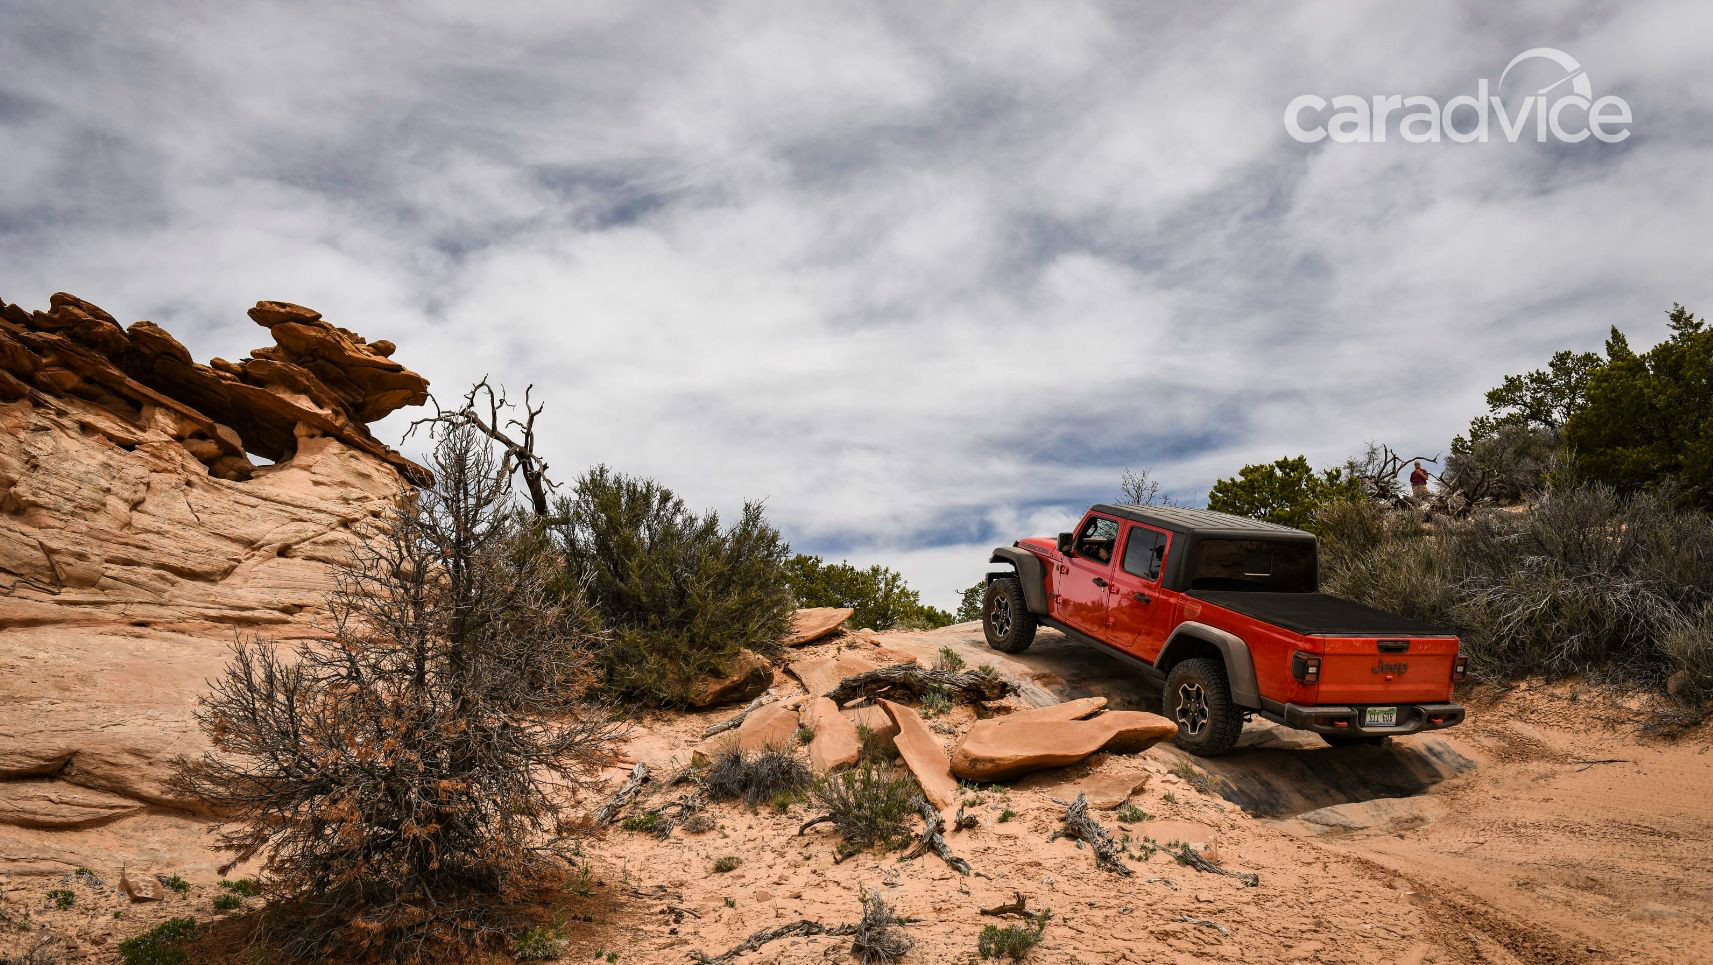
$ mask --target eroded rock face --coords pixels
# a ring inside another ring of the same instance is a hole
[[[824,696],[811,698],[803,704],[799,712],[799,724],[814,734],[808,748],[811,766],[819,773],[825,774],[855,764],[860,757],[861,745],[856,725],[844,716],[832,700]]]
[[[197,366],[183,347],[151,322],[122,328],[106,311],[68,295],[55,295],[49,312],[30,313],[0,301],[0,870],[53,871],[52,854],[86,862],[93,853],[144,864],[161,808],[194,809],[165,787],[175,756],[205,749],[191,712],[240,636],[284,644],[324,634],[324,597],[355,530],[382,515],[418,469],[371,437],[363,419],[420,396],[427,384],[352,335],[314,319],[299,321],[270,364],[300,367],[299,392],[286,392],[283,381],[236,364]],[[249,451],[283,460],[272,466],[252,465]],[[50,847],[40,841],[45,832],[64,840]]]
[[[820,639],[832,633],[854,614],[854,610],[850,608],[821,607],[798,609],[793,617],[793,629],[784,641],[787,646],[803,645]]]
[[[898,729],[894,742],[904,763],[916,780],[927,800],[938,810],[944,811],[959,800],[957,781],[952,772],[944,749],[919,715],[912,708],[883,699],[877,701]]]
[[[1176,727],[1171,721],[1154,714],[1136,711],[1111,711],[1083,720],[1094,709],[1086,706],[1093,698],[977,722],[966,732],[952,753],[952,772],[960,779],[980,781],[1005,780],[1038,770],[1074,764],[1103,749],[1124,753],[1138,752],[1175,735]]]

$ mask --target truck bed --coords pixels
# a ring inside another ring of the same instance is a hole
[[[1304,635],[1408,636],[1453,635],[1453,631],[1422,621],[1410,619],[1322,593],[1304,593],[1198,589],[1187,591],[1186,595]]]

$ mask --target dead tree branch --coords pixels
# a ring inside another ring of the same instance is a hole
[[[1216,874],[1236,878],[1247,887],[1256,887],[1259,883],[1258,874],[1235,872],[1224,868],[1207,859],[1188,844],[1180,844],[1175,849],[1169,846],[1163,849],[1174,856],[1179,862],[1202,872]]]
[[[923,668],[914,664],[900,663],[867,671],[844,678],[827,696],[839,704],[861,697],[871,697],[879,694],[902,691],[918,698],[926,693],[945,692],[965,703],[979,703],[996,700],[1016,692],[1017,686],[989,670],[954,671]]]
[[[980,909],[980,915],[1000,917],[1011,916],[1032,920],[1035,916],[1027,908],[1027,898],[1022,892],[1016,891],[1012,902],[986,909]]]
[[[1098,866],[1125,876],[1130,876],[1134,872],[1122,861],[1122,853],[1105,828],[1090,815],[1086,795],[1079,793],[1075,801],[1068,804],[1058,801],[1053,802],[1067,807],[1064,817],[1065,828],[1050,835],[1049,842],[1060,837],[1065,837],[1088,844],[1095,853]]]
[[[1184,922],[1218,931],[1223,937],[1229,937],[1230,933],[1227,928],[1215,921],[1207,919],[1199,918],[1185,914],[1181,914],[1178,920]]]
[[[536,420],[545,407],[532,401],[533,385],[527,386],[521,418],[509,414],[514,408],[502,386],[496,390],[485,376],[467,392],[460,408],[453,410],[444,409],[431,397],[437,413],[413,421],[405,433],[407,437],[419,427],[437,425],[469,425],[500,446],[504,454],[499,471],[503,477],[515,473],[522,479],[535,515],[543,520],[550,515],[549,494],[558,487],[547,476],[548,464],[536,451]]]
[[[705,729],[703,734],[704,740],[717,734],[740,726],[750,713],[762,706],[780,698],[770,690],[758,696],[738,712],[734,717],[711,725]]]
[[[943,836],[945,825],[941,816],[926,799],[918,797],[916,802],[918,811],[924,822],[924,828],[915,845],[901,860],[910,860],[931,851],[961,875],[970,875],[973,869],[964,859],[954,856]]]
[[[650,778],[649,771],[645,764],[638,762],[633,768],[626,783],[611,795],[596,811],[593,816],[593,822],[598,825],[609,825],[615,817],[639,795],[642,787]]]

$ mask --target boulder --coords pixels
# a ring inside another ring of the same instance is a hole
[[[786,669],[801,681],[807,693],[813,696],[822,696],[832,691],[846,677],[859,673],[876,669],[880,666],[864,652],[853,650],[842,650],[836,653],[792,662]]]
[[[1139,793],[1146,787],[1150,775],[1146,772],[1103,773],[1098,772],[1068,781],[1050,782],[1051,775],[1043,774],[1030,778],[1031,782],[1040,778],[1050,779],[1041,782],[1048,796],[1058,800],[1074,800],[1079,793],[1084,795],[1091,809],[1107,811],[1119,808],[1133,795]]]
[[[848,608],[823,607],[798,609],[793,618],[793,627],[783,643],[788,646],[798,646],[823,638],[837,629],[854,614],[854,609]]]
[[[971,726],[955,748],[952,757],[952,771],[958,778],[980,781],[1005,780],[1038,770],[1075,764],[1098,751],[1137,752],[1175,735],[1176,727],[1171,721],[1154,714],[1136,711],[1106,712],[1090,719],[1059,720],[1037,717],[1014,720],[1018,715],[981,721]]]
[[[767,690],[772,685],[773,671],[771,664],[764,658],[750,650],[742,649],[723,674],[706,677],[695,682],[686,698],[689,705],[698,708],[706,708],[729,703],[749,701]]]
[[[947,810],[959,800],[957,780],[953,775],[945,750],[917,713],[908,707],[881,698],[879,703],[898,729],[894,742],[905,764],[917,781],[928,801],[938,810]]]
[[[742,724],[735,729],[722,732],[700,742],[692,751],[692,760],[698,763],[706,762],[734,748],[745,753],[756,753],[769,748],[790,748],[794,746],[798,727],[798,699],[788,699],[766,704],[749,713]]]
[[[800,725],[812,731],[814,735],[809,745],[810,765],[819,773],[826,773],[855,764],[860,756],[861,744],[856,726],[841,713],[833,701],[825,697],[817,697],[805,702],[799,712]]]
[[[159,880],[153,876],[133,871],[129,869],[122,869],[120,877],[119,888],[133,902],[155,902],[163,900],[165,895],[163,886]]]

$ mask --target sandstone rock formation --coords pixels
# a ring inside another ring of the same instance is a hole
[[[917,713],[909,707],[882,698],[879,703],[898,729],[894,742],[906,766],[916,779],[926,798],[937,810],[948,810],[958,799],[957,781],[949,766],[945,750]]]
[[[748,714],[736,729],[722,732],[702,741],[693,748],[692,761],[699,763],[708,761],[729,750],[736,749],[746,753],[756,753],[771,748],[791,748],[795,746],[795,735],[799,726],[798,713],[801,698],[788,698],[758,708]]]
[[[765,658],[745,648],[738,655],[723,674],[700,679],[692,685],[686,699],[689,706],[697,708],[707,708],[729,703],[748,701],[765,692],[773,683],[773,668]]]
[[[835,631],[855,613],[852,608],[840,608],[824,607],[799,609],[793,616],[793,629],[784,641],[787,646],[803,645],[820,639]]]
[[[166,810],[192,807],[164,787],[174,757],[205,746],[191,716],[196,700],[225,663],[228,645],[242,634],[282,644],[322,634],[323,599],[354,530],[380,515],[419,468],[375,440],[364,423],[426,396],[426,381],[387,358],[392,349],[321,321],[315,312],[282,303],[260,303],[251,316],[274,332],[276,345],[238,363],[195,364],[184,347],[151,322],[122,328],[107,311],[62,293],[41,313],[0,302],[0,867],[48,871],[103,855],[116,864],[151,847],[144,829],[195,824],[165,820]],[[64,836],[48,848],[39,834]],[[250,452],[275,462],[252,464]]]
[[[1087,704],[1103,698],[1092,698],[977,722],[968,729],[952,753],[951,768],[957,778],[979,781],[1006,780],[1034,771],[1077,763],[1098,751],[1137,752],[1176,735],[1176,725],[1159,715],[1136,711],[1113,711],[1083,720],[1092,710]]]
[[[799,712],[800,725],[810,730],[814,735],[808,747],[811,766],[819,773],[825,774],[856,763],[860,755],[861,745],[856,725],[844,716],[833,701],[825,697],[815,697],[805,702]]]

